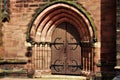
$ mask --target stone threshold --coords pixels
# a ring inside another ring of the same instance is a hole
[[[43,75],[40,77],[28,78],[20,77],[16,78],[18,77],[7,77],[7,76],[3,78],[0,78],[0,80],[88,80],[86,77],[82,76],[75,76],[61,75]]]
[[[42,75],[39,77],[35,77],[36,80],[37,78],[40,79],[40,78],[43,79],[53,79],[58,80],[56,79],[61,80],[59,79],[64,80],[86,80],[86,77],[82,76],[76,76],[64,75]]]
[[[33,74],[33,78],[38,79],[46,79],[44,80],[49,79],[59,79],[64,80],[62,79],[69,80],[86,80],[86,77],[85,76],[71,75],[63,75],[53,74],[55,75],[51,74],[51,70],[42,71],[40,70],[36,70],[34,76]]]

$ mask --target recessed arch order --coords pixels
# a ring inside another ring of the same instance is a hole
[[[57,26],[63,22],[67,22],[75,26],[75,27],[78,31],[80,35],[81,41],[89,41],[91,40],[96,41],[97,38],[96,33],[96,28],[92,19],[90,16],[90,15],[81,5],[77,5],[73,3],[60,1],[58,1],[56,2],[50,3],[49,6],[44,7],[40,12],[36,13],[37,15],[34,17],[33,18],[28,27],[27,37],[28,41],[29,41],[31,37],[33,41],[38,42],[50,42],[51,40],[52,33]]]

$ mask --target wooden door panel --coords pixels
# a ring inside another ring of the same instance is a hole
[[[63,43],[65,39],[65,25],[63,24],[59,25],[61,26],[57,26],[61,28],[57,28],[54,30],[53,39],[52,37],[53,41],[51,42],[57,43],[53,46],[52,47],[52,54],[53,52],[51,59],[52,57],[51,61],[52,59],[52,63],[50,64],[52,64],[54,68],[52,69],[52,73],[57,73],[55,72],[62,74],[64,73],[63,68],[62,68],[64,64],[63,65],[64,54],[61,53],[64,53],[64,48]]]
[[[81,62],[80,58],[81,60],[81,49],[79,45],[78,44],[79,38],[80,40],[78,32],[73,25],[72,25],[68,23],[63,23],[61,24],[57,27],[53,33],[52,40],[52,42],[56,43],[52,46],[52,55],[51,64],[52,68],[51,69],[53,74],[57,74],[55,73],[60,74],[80,74],[81,69],[80,68]]]
[[[66,74],[80,74],[80,68],[76,67],[82,64],[81,63],[80,60],[81,62],[80,57],[80,53],[81,49],[80,51],[80,46],[75,43],[78,43],[79,39],[79,33],[78,32],[73,25],[69,24],[67,24],[67,34],[68,48],[68,53],[67,51],[68,57],[68,68],[66,72]]]

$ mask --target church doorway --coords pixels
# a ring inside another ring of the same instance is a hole
[[[51,3],[50,6],[45,7],[41,12],[37,13],[37,15],[30,24],[28,30],[27,38],[27,42],[31,44],[32,46],[32,52],[31,63],[35,71],[40,70],[38,71],[45,72],[50,72],[50,74],[63,74],[68,75],[66,74],[75,75],[83,75],[89,74],[94,72],[94,50],[93,45],[96,40],[96,34],[95,27],[93,23],[91,18],[90,18],[85,10],[81,8],[80,9],[75,5],[70,4],[66,2],[58,2],[54,3]]]

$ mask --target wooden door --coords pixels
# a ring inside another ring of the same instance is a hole
[[[81,48],[79,44],[80,38],[79,39],[79,34],[77,30],[73,25],[66,22],[64,22],[57,26],[53,33],[52,38],[52,42],[53,44],[51,48],[52,48],[51,61],[51,70],[52,74],[73,74],[73,75],[75,74],[79,75],[81,72]]]

